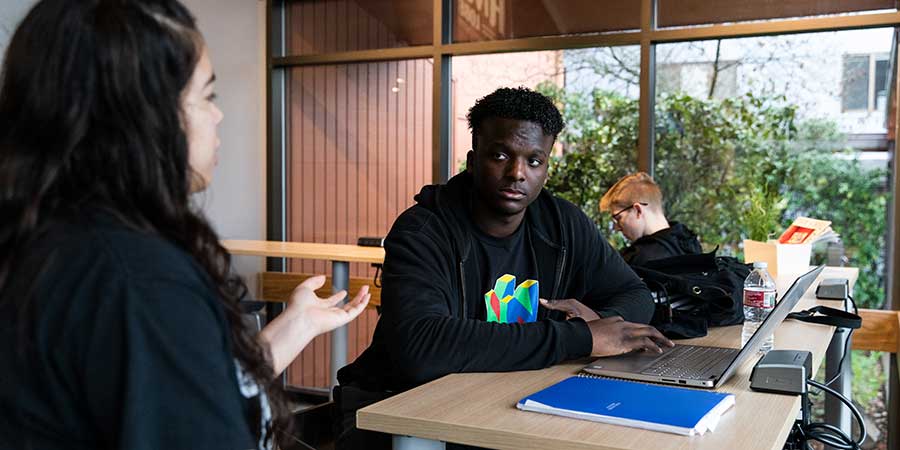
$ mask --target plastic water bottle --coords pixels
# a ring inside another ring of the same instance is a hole
[[[753,262],[753,270],[744,281],[743,302],[744,320],[741,343],[743,347],[774,308],[776,299],[776,290],[774,281],[767,271],[767,262]],[[760,347],[760,353],[766,353],[773,348],[773,335],[769,335]]]

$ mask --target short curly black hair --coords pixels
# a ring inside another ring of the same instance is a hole
[[[558,109],[548,97],[525,87],[517,87],[515,88],[500,88],[477,101],[467,114],[468,125],[472,132],[472,144],[474,149],[477,134],[481,131],[482,123],[489,118],[501,118],[530,121],[540,125],[545,135],[551,136],[555,139],[564,127],[565,123]]]

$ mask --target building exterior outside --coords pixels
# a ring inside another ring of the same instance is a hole
[[[889,58],[894,32],[893,28],[870,29],[660,44],[656,48],[656,93],[660,95],[682,92],[698,98],[726,98],[746,94],[783,96],[787,102],[797,105],[799,119],[826,118],[835,121],[851,143],[864,141],[863,136],[886,134],[885,118],[888,90]],[[565,51],[566,70],[593,65],[594,71],[580,71],[580,77],[570,78],[566,89],[585,90],[593,88],[610,89],[636,99],[638,91],[638,73],[631,69],[639,67],[639,50],[610,48]],[[872,149],[869,143],[856,145],[861,149]]]

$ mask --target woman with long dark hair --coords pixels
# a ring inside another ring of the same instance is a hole
[[[243,321],[238,301],[246,295],[246,285],[232,273],[230,259],[203,214],[191,204],[190,195],[208,186],[217,157],[216,126],[224,117],[213,102],[214,74],[204,42],[190,13],[177,0],[42,0],[30,11],[11,39],[0,81],[0,341],[0,449],[91,448],[161,449],[166,448],[271,448],[274,430],[286,413],[275,378],[314,336],[349,322],[363,310],[369,298],[365,287],[345,306],[336,306],[344,292],[322,300],[313,293],[325,280],[314,276],[295,290],[284,312],[257,335]]]

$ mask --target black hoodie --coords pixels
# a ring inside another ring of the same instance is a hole
[[[649,261],[684,255],[699,254],[703,252],[696,234],[684,225],[673,221],[668,228],[660,230],[655,233],[637,239],[629,246],[622,250],[622,256],[627,263],[633,266],[643,266]]]
[[[489,323],[484,316],[482,283],[471,253],[471,231],[469,209],[472,193],[472,177],[464,171],[444,185],[425,186],[415,198],[417,203],[398,217],[385,241],[386,256],[383,268],[382,315],[376,327],[371,346],[355,361],[338,372],[341,385],[356,385],[368,390],[401,391],[451,373],[512,371],[544,368],[564,360],[589,356],[592,346],[591,334],[585,322],[578,319],[565,321],[559,313],[540,308],[536,322],[520,324]],[[654,310],[649,290],[599,233],[593,223],[574,205],[543,191],[527,209],[526,218],[536,264],[541,298],[556,299],[574,298],[580,300],[603,316],[619,315],[628,321],[648,323]]]

